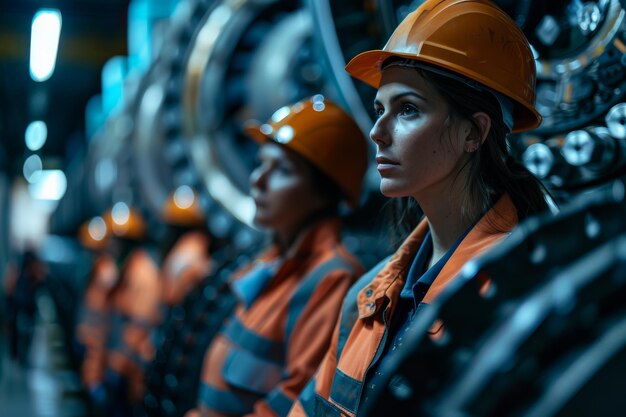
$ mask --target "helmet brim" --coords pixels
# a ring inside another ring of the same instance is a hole
[[[381,50],[371,50],[359,54],[349,61],[345,69],[352,77],[367,84],[376,89],[380,87],[382,76],[382,72],[381,68],[384,61],[391,57],[396,57],[420,61],[430,65],[441,66],[444,70],[455,71],[455,68],[449,68],[437,62],[432,62],[422,57],[418,57],[414,54],[393,52]],[[513,100],[515,104],[513,133],[523,131],[534,129],[540,125],[542,118],[535,108],[527,105],[524,100],[516,96],[511,91],[498,91]],[[489,81],[484,79],[479,79],[480,82],[489,88],[495,88],[491,86]],[[479,74],[476,74],[476,78],[479,78]]]
[[[394,53],[382,50],[371,50],[359,54],[350,60],[346,66],[345,69],[351,76],[375,88],[379,88],[382,76],[381,67],[384,61],[388,58],[394,56],[398,56],[402,57],[402,54]],[[414,58],[415,56],[411,56],[407,55],[407,58]]]
[[[306,160],[308,163],[324,172],[324,168],[315,162],[315,158],[311,157],[310,152],[306,147],[302,147],[295,143],[283,144],[275,140],[273,136],[262,132],[262,126],[264,125],[255,120],[249,120],[244,125],[243,129],[245,134],[260,145],[263,145],[269,142],[273,142],[292,150]],[[360,191],[355,195],[348,190],[342,188],[340,184],[338,184],[345,196],[345,200],[352,209],[358,207],[360,199]]]
[[[262,124],[255,120],[248,120],[244,125],[243,130],[246,135],[260,145],[262,145],[269,141],[273,139],[272,137],[267,135],[262,132],[261,128]]]

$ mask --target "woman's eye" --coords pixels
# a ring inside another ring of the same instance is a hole
[[[281,164],[280,164],[276,166],[276,171],[282,174],[288,175],[292,173],[293,171],[291,167]]]
[[[418,110],[414,105],[410,104],[403,104],[401,108],[401,114],[406,116],[409,115],[414,115],[418,113]]]
[[[381,117],[384,113],[384,109],[382,108],[375,108],[373,114],[374,112],[374,117],[377,119]]]

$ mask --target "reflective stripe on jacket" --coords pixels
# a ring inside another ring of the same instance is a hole
[[[301,390],[314,373],[328,346],[343,298],[355,279],[363,271],[358,263],[340,243],[340,224],[338,219],[323,220],[306,233],[287,258],[269,278],[248,307],[241,301],[234,314],[210,346],[205,356],[199,401],[203,415],[230,415],[285,416]],[[274,247],[258,259],[267,264],[277,260],[278,252]]]
[[[360,402],[367,371],[379,358],[384,346],[384,342],[394,309],[405,283],[407,273],[428,229],[428,223],[424,219],[389,260],[378,265],[355,284],[346,297],[338,324],[333,335],[331,346],[313,379],[309,382],[288,416],[355,416]],[[459,273],[466,262],[480,254],[507,236],[517,223],[516,209],[508,196],[503,196],[494,206],[472,229],[456,249],[427,292],[421,304],[432,302]],[[432,328],[430,332],[434,336],[443,330],[440,323],[437,328]]]

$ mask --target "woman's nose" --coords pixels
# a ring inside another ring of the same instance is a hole
[[[385,115],[381,115],[375,122],[370,132],[370,138],[374,143],[380,147],[383,147],[389,144],[389,138],[388,134],[387,121]]]
[[[265,181],[267,170],[261,165],[252,171],[250,175],[249,180],[251,188],[253,187],[258,188],[264,188]]]

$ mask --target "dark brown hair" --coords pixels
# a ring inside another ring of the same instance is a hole
[[[415,68],[442,96],[449,106],[451,118],[461,118],[470,121],[476,131],[481,130],[472,116],[478,112],[484,112],[491,117],[491,127],[484,142],[461,169],[468,169],[467,181],[464,187],[467,192],[462,204],[463,214],[469,219],[476,220],[490,208],[500,196],[507,194],[511,199],[516,209],[519,220],[548,210],[546,199],[548,192],[539,180],[509,154],[506,139],[509,132],[504,122],[500,105],[494,95],[486,89],[479,90],[469,84],[426,69]],[[400,220],[398,232],[406,236],[406,231],[414,228],[419,221],[421,210],[408,204],[407,198],[395,203],[396,219]],[[396,60],[399,58],[390,58],[383,67]]]

